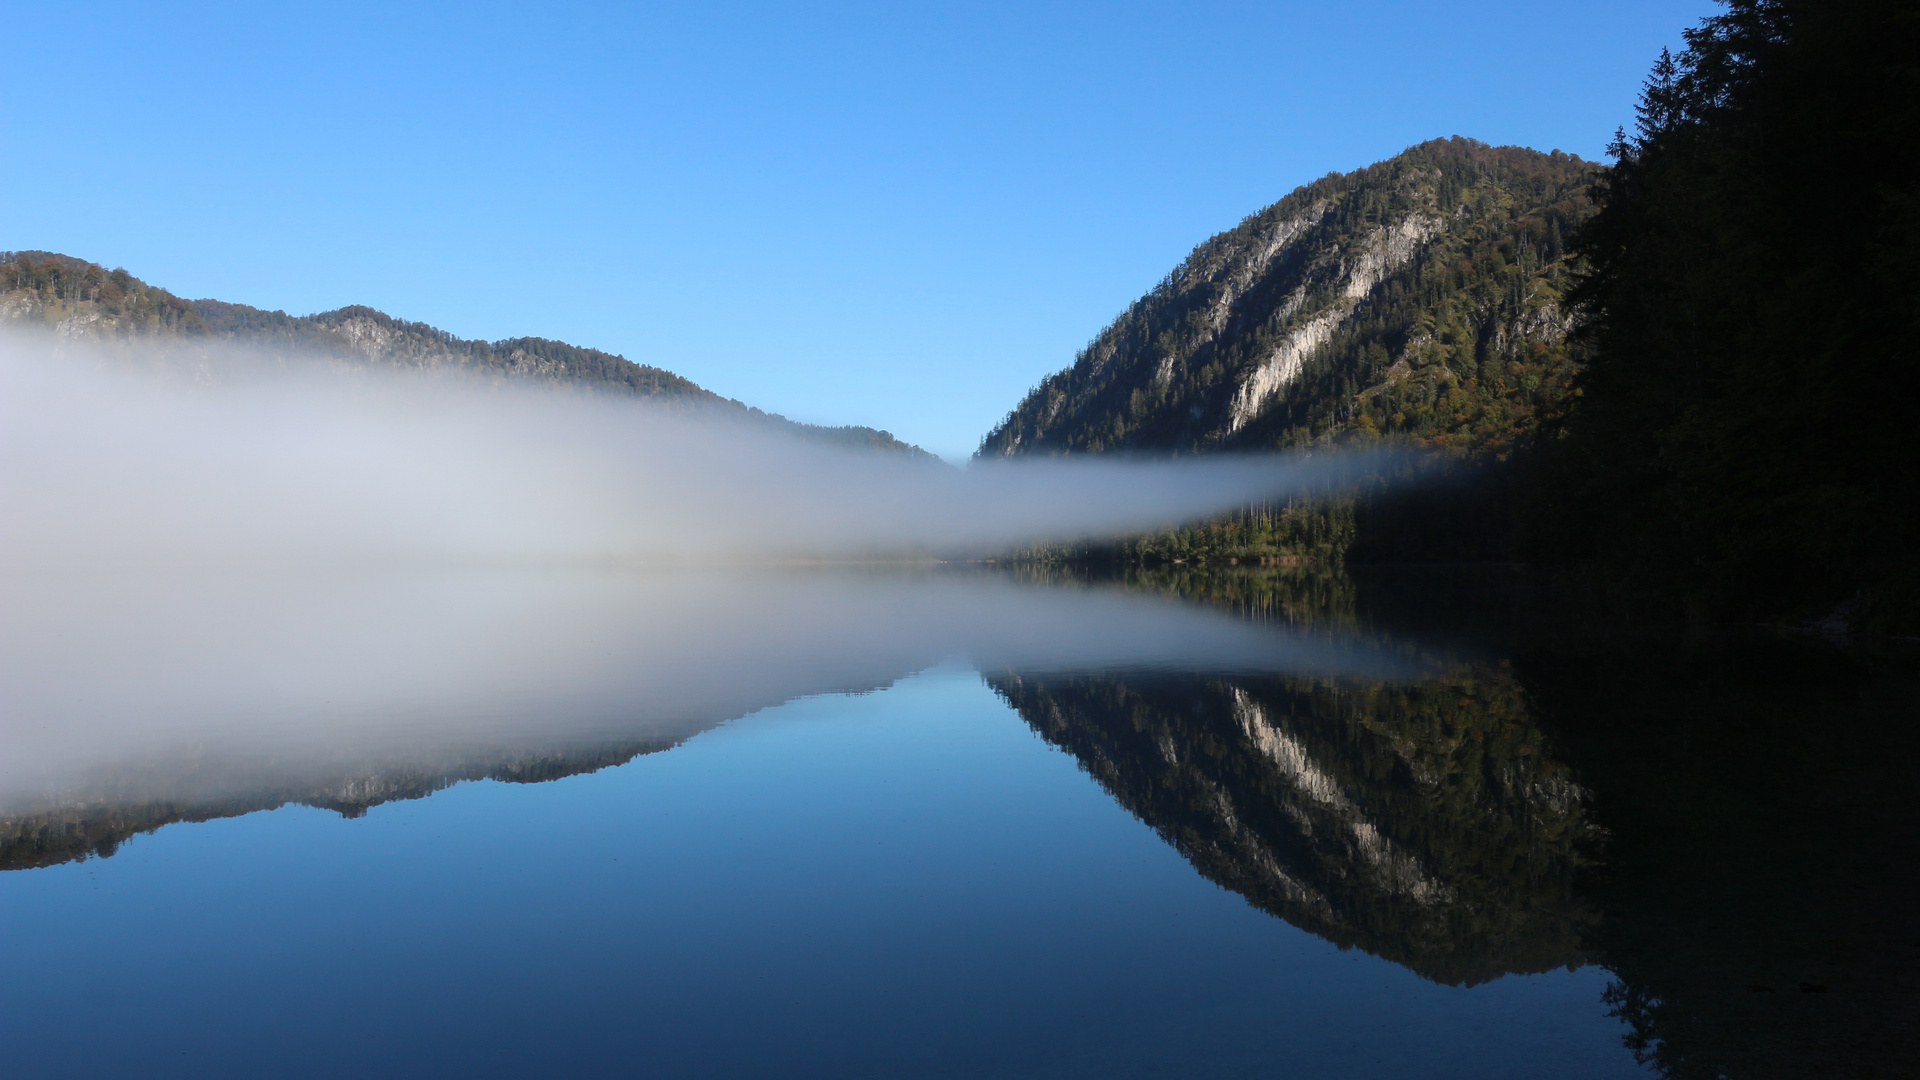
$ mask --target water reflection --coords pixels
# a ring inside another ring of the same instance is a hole
[[[0,867],[24,868],[110,852],[128,837],[171,821],[204,820],[299,802],[355,814],[387,800],[422,796],[467,778],[546,779],[588,771],[659,750],[741,715],[810,694],[872,690],[949,659],[1022,670],[1406,673],[1418,661],[1356,634],[1302,624],[1251,624],[1208,609],[1113,586],[1044,586],[993,573],[908,567],[892,569],[717,569],[651,573],[466,569],[384,573],[15,577],[6,581],[0,633]]]
[[[1372,580],[1282,570],[1134,572],[1104,581],[1048,569],[765,569],[661,573],[477,570],[266,578],[7,580],[1,634],[0,869],[27,869],[100,854],[157,827],[301,802],[351,815],[479,777],[530,783],[586,772],[670,748],[725,721],[799,696],[874,689],[947,660],[969,662],[1020,717],[1210,880],[1292,925],[1452,985],[1594,963],[1614,974],[1609,1000],[1643,1061],[1675,1077],[1898,1076],[1920,1048],[1920,796],[1906,774],[1920,749],[1913,670],[1898,654],[1847,654],[1817,642],[1619,632],[1581,621],[1504,570]]]
[[[1544,749],[1509,673],[1462,666],[1417,684],[1345,681],[1335,678],[1042,676],[997,673],[988,680],[1044,738],[1070,752],[1115,798],[1188,858],[1201,873],[1275,915],[1329,940],[1391,959],[1439,982],[1465,984],[1579,963],[1581,908],[1572,888],[1583,842],[1591,839],[1582,790]]]
[[[1845,649],[1779,632],[1633,627],[1506,568],[1377,572],[1371,580],[1199,570],[1130,573],[1131,585],[1259,618],[1329,625],[1436,657],[1438,666],[1415,678],[1307,677],[1140,679],[997,676],[991,681],[1039,733],[1076,755],[1090,774],[1210,878],[1292,923],[1403,964],[1436,980],[1469,982],[1561,964],[1600,963],[1616,976],[1607,996],[1638,1058],[1668,1077],[1908,1076],[1920,1054],[1920,790],[1910,776],[1920,752],[1920,663],[1910,643]]]
[[[1920,1053],[1920,790],[1910,775],[1920,752],[1920,698],[1910,656],[1841,651],[1822,643],[1757,636],[1522,650],[1515,666],[1543,728],[1592,792],[1591,814],[1607,831],[1600,862],[1580,879],[1581,894],[1602,914],[1583,934],[1588,953],[1618,976],[1609,997],[1642,1058],[1675,1077],[1909,1076]]]

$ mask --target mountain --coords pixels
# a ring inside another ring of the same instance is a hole
[[[0,322],[46,326],[63,337],[105,339],[176,339],[218,341],[355,362],[412,369],[457,370],[488,379],[567,384],[606,393],[638,397],[764,425],[815,440],[900,454],[932,462],[939,458],[882,430],[856,426],[828,427],[799,423],[720,396],[674,373],[597,350],[540,338],[515,338],[492,342],[462,339],[427,324],[400,320],[363,305],[300,317],[216,300],[185,300],[118,269],[110,270],[71,256],[39,251],[0,252]]]
[[[1173,453],[1392,441],[1470,456],[1504,457],[1561,407],[1575,365],[1564,298],[1571,270],[1566,240],[1591,213],[1587,195],[1597,167],[1576,157],[1454,138],[1423,143],[1385,162],[1309,184],[1207,241],[1092,340],[1070,367],[1045,379],[983,440],[979,457],[1128,450]]]
[[[1161,453],[1378,444],[1417,450],[1419,483],[1384,484],[1302,506],[1254,507],[1203,527],[1128,542],[1117,554],[1142,561],[1237,557],[1512,560],[1576,566],[1631,607],[1673,618],[1843,623],[1873,633],[1920,633],[1920,422],[1920,303],[1920,102],[1913,63],[1920,41],[1913,0],[1725,0],[1724,10],[1686,32],[1683,52],[1660,57],[1606,170],[1574,158],[1453,139],[1422,144],[1373,167],[1316,181],[1205,243],[1094,339],[1069,368],[1042,381],[981,444],[982,457],[1130,450]]]

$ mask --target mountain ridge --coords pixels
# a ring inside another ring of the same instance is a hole
[[[139,338],[205,339],[402,368],[459,370],[486,379],[555,383],[706,411],[767,426],[812,440],[903,455],[916,460],[938,461],[938,457],[883,430],[856,425],[826,426],[802,423],[714,393],[673,372],[599,350],[539,337],[508,338],[493,342],[465,339],[425,323],[403,320],[362,304],[301,316],[213,299],[187,300],[117,269],[51,251],[0,251],[0,323],[38,324],[68,338],[132,339]]]
[[[1393,439],[1455,453],[1499,455],[1527,438],[1563,399],[1577,358],[1569,350],[1570,319],[1561,302],[1571,264],[1565,237],[1592,213],[1587,194],[1598,167],[1577,157],[1455,138],[1428,141],[1375,165],[1311,182],[1202,243],[1155,287],[1104,328],[1067,368],[1043,380],[983,440],[977,457],[1132,450],[1175,454]]]

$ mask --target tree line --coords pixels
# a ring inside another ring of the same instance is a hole
[[[1558,560],[1590,560],[1645,592],[1677,594],[1712,617],[1747,618],[1812,612],[1844,599],[1856,623],[1907,628],[1920,624],[1920,416],[1920,357],[1920,5],[1908,0],[1728,0],[1726,11],[1687,33],[1684,52],[1662,56],[1645,85],[1633,127],[1614,140],[1615,164],[1597,180],[1595,213],[1574,242],[1587,265],[1573,292],[1589,349],[1565,420],[1529,493],[1527,555]]]

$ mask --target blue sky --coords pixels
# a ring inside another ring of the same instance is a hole
[[[7,70],[0,91],[0,248],[49,248],[126,269],[171,291],[305,313],[361,302],[468,337],[546,336],[613,351],[681,373],[721,393],[810,422],[872,424],[950,456],[966,455],[1007,409],[1205,238],[1323,173],[1358,168],[1427,138],[1456,134],[1598,158],[1659,50],[1716,7],[1707,0],[1275,3],[362,4],[7,4]]]

